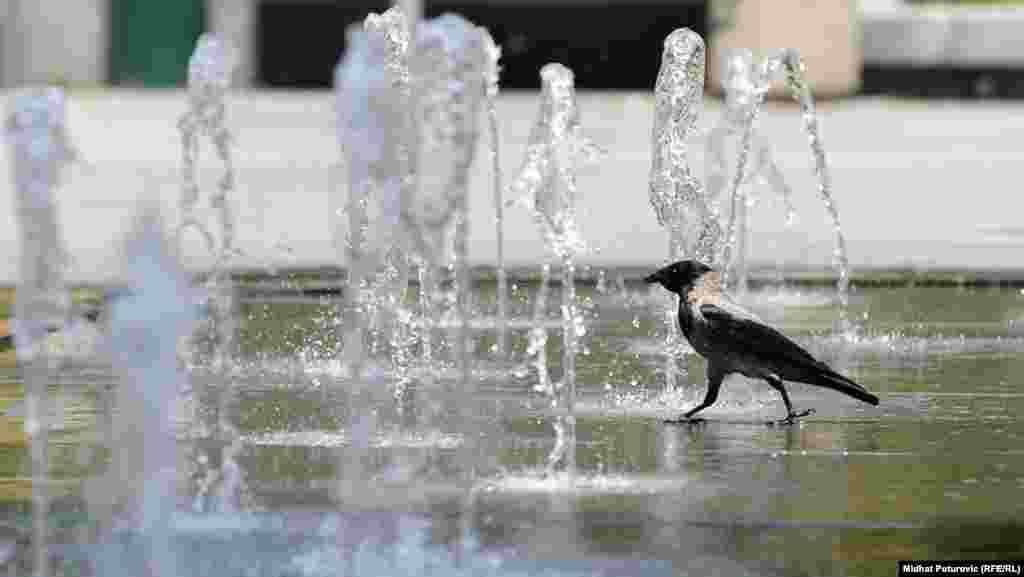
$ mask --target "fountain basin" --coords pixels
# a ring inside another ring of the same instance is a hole
[[[1020,379],[1024,365],[1024,298],[1018,287],[864,287],[853,292],[850,317],[864,319],[864,330],[853,343],[831,336],[836,311],[826,287],[755,287],[745,302],[825,360],[880,395],[878,408],[798,384],[790,387],[795,406],[818,410],[795,427],[766,427],[762,421],[782,415],[781,403],[769,387],[742,379],[729,380],[703,426],[669,426],[660,422],[701,398],[702,362],[688,362],[691,386],[670,394],[662,390],[660,348],[639,346],[660,324],[660,300],[631,280],[601,294],[584,282],[578,295],[592,319],[577,360],[576,471],[546,473],[544,460],[555,445],[552,407],[527,373],[484,369],[497,363],[486,347],[491,327],[476,326],[475,378],[465,393],[448,396],[450,375],[415,384],[401,403],[393,398],[386,361],[382,363],[359,410],[376,409],[377,420],[364,478],[348,478],[347,377],[309,359],[330,358],[324,319],[341,302],[331,295],[277,302],[267,296],[268,279],[261,294],[241,299],[239,337],[242,354],[229,378],[228,419],[240,433],[234,445],[205,426],[223,388],[215,376],[195,368],[175,414],[178,501],[170,542],[197,554],[182,557],[185,567],[220,567],[232,574],[260,571],[290,575],[342,574],[356,566],[372,572],[432,571],[437,574],[550,575],[605,574],[669,575],[710,568],[726,574],[890,574],[895,559],[975,556],[1012,557],[1021,553],[1019,492],[1024,488]],[[51,469],[58,499],[50,511],[56,542],[51,551],[69,572],[102,554],[139,555],[140,536],[127,528],[91,539],[100,515],[83,501],[107,468],[107,453],[131,441],[104,437],[112,381],[100,371],[69,366],[60,373],[64,428],[51,433]],[[23,472],[27,446],[0,442],[0,539],[10,539],[20,560],[29,526]],[[203,471],[219,469],[228,454],[239,475],[230,506],[216,487],[202,489]],[[0,397],[16,403],[21,391],[15,372],[0,368]],[[552,323],[550,363],[554,380],[559,377],[560,333]],[[514,359],[525,359],[526,328],[515,327],[511,339]],[[484,316],[494,300],[485,283],[475,293]],[[513,317],[529,314],[528,294],[511,300]]]

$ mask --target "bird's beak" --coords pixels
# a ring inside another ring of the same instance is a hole
[[[662,279],[663,279],[662,274],[660,270],[656,272],[649,275],[644,278],[644,281],[649,284],[657,283],[661,283]]]

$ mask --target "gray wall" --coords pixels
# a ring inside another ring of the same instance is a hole
[[[0,5],[0,86],[4,87],[51,82],[59,79],[78,84],[93,84],[105,81],[107,66],[107,47],[109,43],[107,0],[4,0]]]
[[[0,88],[9,88],[27,84],[45,83],[60,79],[79,85],[101,84],[107,82],[109,59],[107,53],[110,41],[109,22],[109,0],[0,0]],[[252,18],[256,0],[207,0],[210,28],[223,35],[238,48],[237,85],[247,86],[252,76]]]

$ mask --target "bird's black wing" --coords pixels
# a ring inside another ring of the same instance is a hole
[[[839,391],[869,403],[878,405],[878,398],[850,379],[836,372],[777,330],[754,319],[740,317],[714,304],[702,304],[699,310],[705,320],[704,329],[705,337],[717,350],[726,351],[747,366],[753,366],[760,370],[766,370],[783,379],[817,385]]]
[[[712,304],[702,304],[699,310],[705,321],[705,336],[720,350],[728,350],[738,356],[755,362],[759,365],[778,373],[790,373],[794,371],[813,370],[829,370],[827,366],[814,358],[804,349],[775,329],[754,319],[740,317],[719,306]],[[787,376],[780,374],[783,378],[795,379],[796,375]]]

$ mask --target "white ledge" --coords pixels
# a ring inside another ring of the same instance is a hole
[[[866,66],[1024,68],[1024,6],[970,6],[938,5],[912,6],[899,1],[887,0],[865,1],[862,10],[864,61]]]
[[[876,98],[855,98],[820,103],[823,140],[831,165],[837,203],[854,267],[915,267],[1017,269],[1024,267],[1023,195],[1019,194],[1021,145],[1024,140],[1024,102],[957,103]],[[330,227],[331,213],[342,206],[333,94],[324,92],[234,92],[228,98],[228,122],[236,135],[237,191],[231,199],[237,210],[237,244],[248,256],[238,266],[342,266]],[[109,279],[117,264],[117,250],[141,198],[159,198],[174,220],[181,192],[180,139],[175,124],[187,105],[182,91],[104,91],[69,95],[68,128],[83,160],[68,170],[58,194],[61,221],[73,260],[72,280],[94,283]],[[580,93],[582,125],[610,153],[604,161],[580,174],[578,207],[581,233],[592,249],[579,262],[602,266],[656,266],[667,256],[667,234],[657,223],[648,199],[653,99],[649,93]],[[764,191],[752,217],[751,257],[754,263],[829,270],[834,239],[819,197],[798,109],[789,103],[769,103],[761,116],[759,134],[771,142],[775,158],[792,186],[799,222],[786,230],[782,205]],[[486,134],[481,137],[471,183],[471,262],[492,265],[496,251],[492,193]],[[503,95],[499,101],[502,163],[507,182],[519,167],[538,106],[537,93],[517,92]],[[20,246],[6,144],[0,153],[0,285],[17,281]],[[532,217],[519,207],[507,209],[506,254],[510,265],[535,266],[548,257]],[[204,206],[220,172],[209,146],[204,146],[201,167]],[[187,248],[188,263],[199,269],[210,264],[198,241]],[[703,175],[702,142],[696,141],[690,161],[695,174]],[[705,128],[718,119],[719,104],[709,101],[700,119]],[[9,94],[0,93],[0,103],[7,109]],[[281,242],[293,252],[275,248]]]

